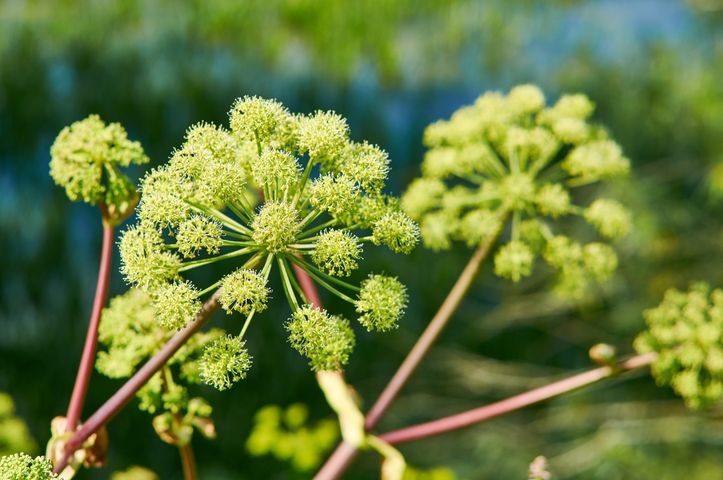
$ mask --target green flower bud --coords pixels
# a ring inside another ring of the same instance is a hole
[[[53,473],[53,466],[51,462],[44,457],[32,457],[24,453],[17,453],[0,458],[0,472],[3,480],[47,480],[60,478]]]
[[[228,389],[236,382],[245,378],[252,364],[252,359],[245,346],[245,342],[238,337],[230,335],[226,335],[207,345],[201,359],[200,373],[203,381],[221,391]]]
[[[540,213],[556,218],[567,213],[570,208],[570,196],[567,190],[560,184],[545,184],[538,191],[535,198],[535,202]]]
[[[459,224],[458,234],[466,242],[468,246],[473,247],[479,245],[488,238],[488,236],[493,234],[498,227],[499,217],[496,213],[490,210],[481,209],[471,211],[464,215]]]
[[[195,257],[199,254],[201,250],[205,250],[210,256],[219,253],[222,242],[222,238],[223,231],[221,225],[201,215],[192,215],[186,220],[180,223],[176,236],[178,246],[178,250],[184,257],[189,258]]]
[[[544,107],[545,103],[545,98],[543,93],[537,86],[529,84],[519,85],[511,89],[508,95],[509,106],[516,112],[523,114],[535,113]]]
[[[618,258],[614,249],[607,244],[599,243],[591,243],[584,246],[583,251],[583,260],[585,268],[596,280],[601,281],[609,278],[616,269],[618,265]]]
[[[266,186],[270,188],[277,188],[281,191],[285,191],[299,180],[300,176],[300,167],[295,157],[286,151],[274,149],[265,149],[259,160],[252,163],[251,169],[254,181],[258,186]]]
[[[557,116],[564,117],[568,117],[582,119],[586,119],[590,117],[595,109],[595,105],[590,101],[588,97],[582,94],[568,94],[562,96],[551,109],[552,113]]]
[[[381,191],[387,178],[390,169],[389,166],[390,161],[388,155],[385,151],[374,145],[366,143],[351,143],[348,144],[344,152],[339,170],[344,175],[352,179],[362,187],[366,191],[377,193]]]
[[[630,167],[628,159],[623,156],[620,147],[611,140],[598,140],[576,147],[562,163],[561,167],[572,176],[579,177],[584,181],[594,181],[626,176]]]
[[[394,252],[408,254],[414,249],[419,240],[419,229],[416,223],[403,212],[396,211],[388,213],[374,223],[372,230],[372,242],[376,245],[384,244]]]
[[[556,120],[552,125],[552,130],[557,137],[565,143],[574,144],[579,144],[588,140],[590,136],[591,132],[589,125],[587,125],[585,121],[575,118],[564,117]]]
[[[423,214],[436,207],[443,193],[447,190],[445,184],[438,179],[419,178],[412,181],[403,195],[401,199],[401,208],[414,219],[419,220]]]
[[[422,171],[424,176],[434,178],[443,179],[455,173],[457,166],[457,158],[458,154],[457,149],[450,147],[441,147],[426,151],[422,165]]]
[[[584,218],[600,232],[604,236],[610,238],[618,238],[627,234],[631,227],[631,220],[629,211],[621,204],[615,200],[605,199],[596,199],[584,212]]]
[[[139,209],[139,216],[142,222],[164,227],[178,224],[187,218],[190,208],[184,197],[191,194],[190,190],[185,191],[189,184],[180,177],[178,173],[167,167],[163,167],[153,170],[144,177],[141,184],[142,197]]]
[[[230,314],[235,310],[243,315],[249,315],[253,311],[259,313],[266,309],[270,290],[267,286],[267,281],[266,277],[258,272],[251,270],[241,268],[225,276],[222,281],[220,296],[219,301],[225,311]]]
[[[534,256],[530,248],[525,244],[519,241],[511,241],[499,249],[495,257],[494,266],[495,274],[501,277],[508,278],[517,283],[522,277],[531,275],[534,258]]]
[[[437,251],[450,249],[452,236],[456,232],[459,221],[455,217],[455,215],[447,211],[439,211],[424,216],[421,222],[420,229],[420,234],[425,247]]]
[[[408,298],[405,286],[395,278],[381,275],[372,275],[362,283],[358,299],[355,303],[356,311],[361,314],[358,321],[369,331],[385,332],[398,327],[398,322],[407,306]]]
[[[322,211],[327,212],[335,218],[341,219],[343,221],[353,217],[358,207],[361,197],[357,186],[352,179],[344,175],[332,175],[328,174],[320,177],[312,183],[310,201],[312,205]]]
[[[154,228],[142,223],[136,226],[129,227],[122,235],[119,245],[121,260],[121,271],[128,282],[142,288],[149,288],[160,283],[178,278],[178,273],[181,263],[180,257],[172,253],[162,251],[163,240],[161,236]]]
[[[317,309],[310,305],[305,305],[296,310],[286,325],[291,346],[301,354],[309,359],[311,368],[315,371],[328,370],[337,370],[347,363],[355,342],[353,332],[346,319],[336,316],[331,316],[324,310]]]
[[[513,209],[518,210],[526,208],[529,204],[535,200],[535,187],[534,182],[531,176],[526,174],[511,174],[504,178],[500,187],[502,197]]]
[[[311,160],[315,162],[321,162],[325,169],[337,171],[339,159],[347,146],[348,141],[349,129],[345,119],[334,112],[317,111],[313,116],[302,116],[299,120],[298,145],[301,153],[308,153]]]
[[[648,329],[637,337],[634,344],[636,350],[641,353],[656,352],[658,356],[652,365],[651,370],[658,383],[669,385],[685,399],[687,405],[694,409],[714,404],[723,396],[723,290],[717,289],[712,291],[707,283],[694,284],[686,293],[674,289],[668,290],[659,306],[645,311],[644,315]]]
[[[156,287],[152,290],[152,294],[158,322],[168,330],[180,330],[190,322],[194,320],[196,314],[201,307],[201,303],[198,299],[198,292],[189,281],[183,282],[164,283]]]
[[[269,100],[254,96],[245,96],[236,100],[229,113],[231,131],[240,138],[251,140],[260,145],[272,144],[276,147],[280,147],[292,133],[293,125],[293,117],[282,104],[274,100]]]
[[[357,269],[362,247],[357,237],[350,233],[342,230],[328,230],[319,235],[312,258],[322,271],[335,276],[349,276],[351,272]]]
[[[293,243],[299,233],[301,227],[297,212],[292,205],[285,202],[270,201],[264,204],[261,209],[252,221],[251,227],[253,231],[252,238],[269,252],[274,253],[285,251],[288,245]]]
[[[118,167],[126,167],[132,164],[143,164],[149,161],[139,142],[128,140],[126,130],[118,123],[105,124],[98,115],[91,115],[85,119],[77,122],[62,130],[51,147],[50,173],[55,183],[64,188],[69,198],[74,201],[81,200],[87,203],[94,204],[102,201],[110,208],[129,214],[131,209],[121,207],[121,202],[129,202],[135,205],[136,191],[127,187],[131,182],[118,171]],[[121,191],[128,196],[120,195]]]
[[[544,258],[550,265],[559,269],[578,263],[583,260],[583,250],[580,244],[572,241],[569,237],[558,235],[549,241],[544,252]]]

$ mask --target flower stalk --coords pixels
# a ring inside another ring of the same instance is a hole
[[[104,204],[99,203],[103,218],[102,248],[98,275],[95,296],[89,323],[81,359],[66,416],[67,420],[66,431],[70,432],[75,430],[80,420],[90,378],[94,364],[98,338],[98,331],[102,310],[106,302],[112,257],[112,253],[114,229],[112,224],[107,217],[107,210]]]
[[[402,443],[426,438],[467,427],[520,409],[598,382],[605,379],[630,371],[639,369],[648,366],[655,361],[658,355],[653,352],[634,356],[622,361],[615,365],[596,368],[497,402],[461,413],[382,434],[378,437],[390,444]]]

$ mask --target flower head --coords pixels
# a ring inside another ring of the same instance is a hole
[[[60,478],[53,473],[53,466],[51,462],[44,457],[32,457],[24,453],[17,453],[0,458],[0,472],[3,480],[47,480]]]
[[[229,313],[235,311],[248,316],[252,311],[261,312],[266,309],[270,290],[267,286],[267,278],[259,272],[252,270],[242,268],[235,271],[223,278],[219,300],[223,308]]]
[[[399,318],[403,315],[408,299],[405,286],[395,278],[381,275],[372,275],[362,283],[358,299],[355,303],[356,311],[361,314],[359,321],[368,331],[379,331],[383,332],[397,328]]]
[[[541,257],[559,271],[558,292],[580,296],[590,279],[599,280],[609,275],[616,264],[613,252],[597,243],[587,248],[593,252],[593,258],[576,257],[572,264],[555,261],[557,250],[554,222],[564,217],[581,216],[605,238],[619,238],[630,230],[630,215],[623,205],[613,200],[593,200],[586,209],[574,204],[574,189],[593,183],[625,176],[629,170],[629,162],[617,144],[608,138],[604,130],[588,121],[595,107],[585,95],[565,95],[552,106],[545,106],[544,94],[534,84],[514,87],[506,96],[498,92],[485,93],[470,106],[462,107],[447,120],[439,120],[425,130],[424,141],[429,148],[422,164],[422,177],[413,181],[401,199],[403,210],[420,223],[420,233],[424,245],[435,250],[450,249],[457,240],[473,248],[503,235],[507,220],[511,220],[510,241],[497,252],[495,267],[496,274],[514,281],[531,274],[536,258]]]
[[[309,359],[309,364],[314,371],[329,370],[337,370],[347,363],[355,342],[354,335],[347,320],[341,317],[329,315],[325,310],[320,310],[308,304],[295,311],[285,326],[289,334],[288,340],[291,346],[301,354]]]
[[[672,288],[667,291],[661,304],[655,308],[644,311],[644,315],[648,328],[636,338],[634,345],[638,353],[657,352],[657,357],[652,365],[652,372],[658,383],[670,385],[693,409],[716,403],[723,395],[723,290],[719,289],[711,290],[710,286],[704,283],[692,285],[686,293]]]
[[[227,335],[217,339],[206,347],[201,360],[200,372],[202,380],[206,383],[213,386],[219,390],[227,389],[236,382],[244,378],[251,366],[251,358],[245,346],[245,342],[238,337]]]
[[[130,215],[138,200],[135,185],[118,169],[133,164],[143,164],[149,162],[139,142],[129,140],[125,129],[118,123],[105,124],[98,115],[91,115],[85,119],[74,123],[62,130],[51,147],[50,173],[55,183],[64,188],[69,198],[74,201],[80,200],[92,204],[103,203],[107,209],[108,220],[117,224]]]
[[[278,268],[285,296],[294,313],[309,303],[292,272],[292,264],[307,272],[316,284],[354,305],[359,287],[349,280],[360,264],[363,244],[385,245],[395,252],[409,253],[417,243],[418,229],[415,222],[401,210],[398,200],[383,192],[389,169],[389,158],[382,149],[366,142],[351,142],[346,119],[333,112],[316,111],[310,115],[293,115],[277,101],[245,96],[235,102],[229,114],[229,128],[200,122],[189,129],[182,144],[173,153],[168,163],[153,170],[142,180],[138,223],[125,231],[120,243],[123,274],[133,286],[147,291],[158,312],[157,319],[168,331],[181,328],[193,319],[203,297],[219,287],[218,299],[226,313],[238,312],[246,317],[239,338],[241,342],[253,317],[266,309],[269,294],[268,281],[274,267]],[[303,336],[314,368],[345,362],[353,344],[347,322],[331,315],[327,322],[297,320],[293,325],[321,325],[323,331],[338,336],[330,351],[310,346],[315,342],[310,328],[296,331],[294,345],[298,347]],[[188,277],[189,272],[222,261],[232,273],[212,283],[196,287]],[[196,361],[181,372],[195,379],[203,372]],[[260,200],[248,192],[256,191]]]

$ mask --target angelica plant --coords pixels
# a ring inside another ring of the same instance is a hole
[[[279,102],[246,96],[235,103],[230,112],[230,130],[202,122],[188,129],[185,140],[165,165],[150,172],[142,181],[138,223],[124,232],[120,245],[123,272],[130,283],[152,296],[160,324],[170,332],[180,329],[192,320],[204,297],[218,288],[220,306],[228,313],[240,313],[245,319],[238,335],[218,338],[201,358],[201,379],[222,390],[244,377],[251,360],[243,340],[253,318],[267,308],[270,291],[268,284],[273,267],[277,267],[292,314],[287,323],[290,345],[307,358],[313,370],[338,369],[347,362],[355,339],[349,321],[310,306],[292,271],[293,264],[306,271],[319,286],[355,306],[363,326],[370,331],[386,331],[396,327],[406,305],[406,288],[394,277],[375,275],[358,285],[347,280],[359,266],[364,244],[385,245],[394,252],[409,253],[418,241],[417,225],[401,211],[396,200],[382,193],[390,164],[386,153],[374,145],[349,141],[347,121],[335,113],[319,111],[309,115],[293,115]],[[230,266],[231,272],[213,283],[198,287],[186,276],[192,271],[220,261]],[[257,206],[252,191],[260,190],[262,198]],[[384,297],[376,295],[384,287]]]
[[[189,413],[177,420],[185,405],[185,391],[168,373],[178,357],[181,380],[192,383],[199,379],[223,391],[245,376],[253,361],[244,339],[253,318],[267,308],[270,296],[269,279],[275,265],[292,314],[286,324],[291,346],[307,357],[313,371],[339,370],[347,361],[355,340],[350,321],[319,308],[299,284],[309,280],[354,306],[364,327],[370,331],[386,331],[396,327],[407,303],[406,288],[394,277],[372,273],[360,286],[348,280],[360,264],[363,244],[384,245],[396,253],[409,253],[418,241],[418,225],[399,209],[398,201],[382,192],[390,164],[386,152],[371,144],[351,142],[346,121],[335,113],[318,111],[310,115],[293,115],[277,101],[244,96],[230,110],[230,130],[202,122],[188,129],[184,143],[173,153],[168,163],[148,173],[142,181],[137,223],[124,232],[119,245],[122,260],[121,271],[133,287],[125,319],[108,322],[107,351],[99,358],[98,368],[113,376],[126,376],[139,365],[128,381],[67,440],[62,458],[56,462],[55,471],[63,471],[77,448],[125,405],[136,392],[141,394],[143,408],[166,409],[153,423],[161,437],[181,446],[186,478],[193,478],[193,466],[188,466]],[[194,345],[194,336],[220,306],[228,313],[240,313],[245,319],[237,334],[213,330]],[[208,285],[197,287],[188,276],[188,272],[221,261],[230,273]],[[373,294],[382,287],[389,289],[377,302]],[[128,327],[137,330],[132,336],[122,332]],[[298,281],[294,271],[304,272],[304,278]],[[147,321],[152,310],[155,323]],[[184,357],[183,350],[194,353]]]

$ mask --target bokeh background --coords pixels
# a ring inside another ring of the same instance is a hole
[[[564,302],[551,294],[544,274],[513,287],[493,277],[488,265],[452,323],[379,428],[385,430],[463,410],[536,386],[565,373],[590,367],[586,349],[601,340],[629,353],[632,336],[644,326],[639,311],[656,303],[667,286],[684,287],[695,278],[723,285],[723,3],[719,0],[561,0],[542,2],[527,0],[399,0],[346,2],[331,0],[195,0],[59,1],[1,0],[0,5],[0,391],[9,393],[36,446],[15,422],[0,417],[0,453],[17,448],[42,450],[49,436],[49,419],[65,411],[82,345],[95,282],[101,228],[94,208],[69,202],[48,176],[49,147],[60,128],[91,113],[125,124],[132,138],[141,140],[154,165],[164,162],[189,125],[201,120],[223,122],[234,98],[247,94],[278,98],[294,112],[331,108],[349,119],[353,139],[366,139],[388,150],[393,160],[392,192],[399,193],[420,170],[422,128],[491,89],[505,90],[518,83],[537,82],[553,100],[562,92],[585,92],[597,103],[596,120],[607,125],[633,162],[633,179],[612,188],[636,213],[636,232],[620,243],[621,268],[617,277],[581,303]],[[461,479],[525,478],[527,465],[539,453],[547,456],[557,479],[714,479],[723,472],[723,411],[689,412],[675,396],[642,373],[608,382],[463,431],[403,446],[408,463],[423,470],[442,466]],[[203,479],[309,478],[273,456],[251,456],[244,447],[256,412],[266,404],[306,403],[312,423],[332,416],[303,360],[285,344],[282,325],[287,313],[281,303],[253,328],[249,343],[256,362],[249,378],[229,392],[198,391],[214,404],[218,440],[193,439]],[[394,272],[410,287],[411,305],[400,330],[384,335],[361,335],[347,375],[369,406],[435,310],[466,261],[466,250],[437,254],[421,249],[407,259],[369,249],[365,270]],[[131,404],[110,424],[111,444],[108,468],[80,474],[79,479],[100,479],[133,464],[152,468],[163,479],[181,478],[176,448],[162,443],[151,429],[150,417]],[[85,410],[99,405],[119,384],[96,374]],[[376,478],[379,459],[363,454],[348,475],[350,479]],[[117,295],[127,288],[115,269],[110,292]]]

